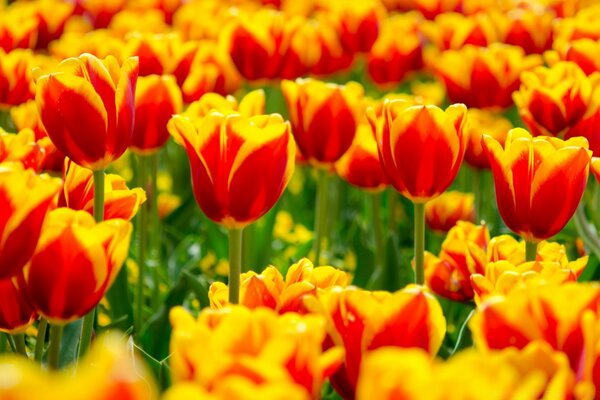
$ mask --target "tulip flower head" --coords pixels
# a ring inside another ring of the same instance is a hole
[[[383,168],[395,189],[414,202],[423,203],[439,195],[449,187],[458,172],[466,150],[468,138],[463,128],[467,110],[463,104],[455,104],[443,110],[435,106],[414,106],[403,100],[394,100],[383,103],[383,129],[378,129],[379,121],[373,109],[367,109],[367,116],[377,140],[378,150]],[[441,175],[438,171],[445,171]]]
[[[182,107],[182,98],[180,90],[172,76],[165,76],[151,75],[144,77],[139,77],[137,84],[135,102],[136,116],[131,144],[131,148],[136,152],[149,154],[158,150],[165,144],[170,136],[167,128],[167,124],[172,115],[180,112]]]
[[[493,137],[503,146],[508,132],[513,127],[510,121],[499,114],[485,110],[475,109],[469,109],[469,114],[465,128],[468,133],[469,140],[465,156],[465,160],[470,166],[480,169],[490,168],[488,160],[482,146],[483,134],[488,135]]]
[[[77,58],[70,58],[63,61],[55,71],[38,78],[36,96],[41,118],[49,136],[58,149],[79,165],[95,170],[103,169],[122,155],[130,144],[133,131],[135,106],[135,90],[137,78],[138,64],[137,58],[128,58],[120,68],[114,57],[110,56],[103,60],[89,54],[83,54]]]
[[[51,323],[64,324],[86,315],[102,298],[116,277],[127,256],[132,227],[129,222],[119,219],[108,220],[96,224],[90,213],[64,208],[59,208],[49,213],[44,225],[35,253],[24,269],[19,285],[23,288],[26,298],[38,313],[48,319]]]
[[[292,131],[300,152],[312,165],[327,169],[346,152],[354,140],[358,118],[358,111],[363,93],[363,87],[355,82],[350,82],[343,86],[323,82],[310,79],[299,79],[295,81],[282,81],[281,87],[287,104],[293,129]]]
[[[5,332],[13,334],[22,332],[33,323],[37,315],[35,311],[29,304],[25,298],[23,293],[18,284],[17,279],[13,278],[9,278],[0,280],[0,332]]]
[[[465,193],[454,191],[448,191],[427,203],[425,210],[426,223],[432,230],[440,232],[448,232],[451,228],[455,226],[458,221],[464,221],[475,222],[474,195],[471,193]]]
[[[525,129],[515,128],[509,132],[504,148],[494,139],[488,136],[484,136],[483,146],[491,166],[494,178],[498,208],[501,216],[508,227],[529,242],[534,242],[554,236],[565,226],[574,213],[583,195],[587,181],[591,157],[586,138],[576,137],[566,141],[551,137],[532,137]]]
[[[197,202],[204,213],[212,220],[229,228],[240,228],[255,221],[271,209],[278,200],[290,179],[294,170],[295,145],[291,135],[289,123],[277,114],[246,117],[238,113],[223,114],[217,111],[213,111],[197,121],[177,114],[169,121],[168,129],[177,142],[184,145],[188,154],[192,176],[192,183]]]
[[[59,182],[53,179],[38,176],[31,170],[24,170],[20,164],[0,164],[0,208],[2,212],[0,216],[0,279],[6,279],[17,275],[32,256],[38,242],[43,222],[49,207],[60,186]]]

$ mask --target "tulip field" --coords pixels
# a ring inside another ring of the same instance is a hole
[[[370,400],[600,400],[600,0],[0,0],[0,400]]]

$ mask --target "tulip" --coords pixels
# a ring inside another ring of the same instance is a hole
[[[28,2],[15,4],[12,8],[15,13],[19,13],[29,20],[35,20],[37,25],[36,28],[35,49],[46,49],[51,41],[57,39],[63,34],[66,22],[73,14],[75,9],[75,5],[70,3],[54,0],[41,0],[34,4]]]
[[[205,117],[195,121],[185,116],[176,115],[169,121],[168,128],[175,141],[184,145],[188,154],[192,176],[192,184],[198,204],[208,218],[228,228],[230,233],[230,302],[235,303],[239,302],[239,279],[241,272],[241,229],[259,218],[270,210],[279,198],[293,174],[295,146],[291,136],[289,123],[277,114],[246,117],[238,113],[222,114],[213,110]],[[264,171],[258,177],[254,172],[258,170]]]
[[[182,91],[184,101],[188,103],[197,100],[206,93],[214,92],[223,95],[234,93],[241,85],[242,79],[234,64],[230,56],[224,48],[212,42],[202,42],[193,57],[190,63],[189,70],[180,84]]]
[[[562,136],[566,139],[579,136],[587,138],[591,150],[597,155],[600,151],[600,130],[597,125],[600,120],[600,105],[596,100],[600,93],[600,73],[595,73],[588,77],[584,73],[577,65],[571,62],[559,62],[549,68],[541,67],[523,74],[521,87],[514,95],[515,103],[523,120],[534,135],[543,135]]]
[[[40,119],[39,112],[34,99],[16,106],[11,107],[10,112],[10,116],[17,130],[20,131],[28,128],[34,132],[36,141],[37,140],[47,137],[47,133]]]
[[[18,283],[15,278],[0,279],[0,332],[5,332],[11,334],[16,334],[24,332],[34,321],[37,315],[34,309],[28,303],[19,287]]]
[[[2,215],[0,219],[0,230],[1,234],[0,249],[0,279],[5,279],[15,276],[20,273],[22,269],[32,256],[39,238],[43,220],[52,201],[59,189],[60,183],[47,177],[40,177],[30,170],[25,170],[19,165],[2,164],[0,168],[0,186]]]
[[[137,57],[139,61],[139,76],[160,75],[167,73],[169,58],[168,43],[170,36],[163,34],[154,34],[134,32],[126,36],[126,43],[124,47],[124,54],[128,57]]]
[[[65,60],[59,65],[56,71],[39,77],[37,81],[36,97],[42,121],[50,138],[58,149],[79,165],[95,170],[101,170],[120,157],[129,146],[133,132],[135,88],[137,77],[138,62],[136,58],[131,58],[125,61],[120,69],[116,60],[110,56],[103,60],[89,54],[84,54],[79,57]]]
[[[35,64],[33,52],[30,50],[17,49],[7,53],[0,48],[0,108],[5,108],[23,103],[34,98],[32,77],[31,71]]]
[[[363,357],[367,352],[386,346],[421,348],[431,355],[436,354],[441,344],[446,328],[446,323],[440,306],[436,299],[423,288],[416,286],[410,286],[396,293],[380,292],[369,292],[351,287],[344,289],[338,287],[317,293],[318,302],[306,303],[323,313],[332,321],[335,331],[332,338],[333,342],[343,344],[346,353],[345,364],[331,378],[332,385],[343,398],[353,398]]]
[[[534,9],[516,8],[505,14],[499,13],[495,13],[493,19],[499,31],[500,39],[504,43],[521,47],[527,54],[542,53],[547,50],[552,46],[553,38],[553,26],[556,20],[553,13]]]
[[[304,388],[296,384],[288,382],[272,382],[256,383],[250,378],[235,376],[231,376],[217,382],[214,388],[209,391],[200,387],[194,383],[186,382],[178,383],[171,386],[165,393],[162,398],[164,400],[176,400],[184,398],[188,400],[251,400],[255,399],[274,400],[310,400],[312,397],[308,394]]]
[[[356,135],[352,144],[345,154],[341,157],[335,165],[337,173],[346,181],[355,186],[375,193],[381,191],[387,186],[388,180],[379,161],[376,142],[368,124],[360,124],[357,129]]]
[[[35,253],[23,271],[21,284],[27,299],[38,312],[52,323],[65,324],[85,315],[99,302],[114,280],[127,256],[132,226],[126,220],[115,219],[95,224],[93,217],[86,212],[72,210],[65,208],[59,208],[50,212],[44,225]]]
[[[463,129],[467,108],[461,104],[450,105],[445,111],[435,106],[412,106],[408,102],[400,100],[387,100],[383,107],[383,122],[379,122],[373,108],[367,109],[367,116],[377,140],[378,149],[382,166],[395,189],[412,201],[415,206],[415,244],[416,282],[421,285],[424,281],[423,265],[424,249],[424,226],[425,220],[424,211],[425,203],[445,191],[455,178],[463,159],[468,139]],[[440,175],[435,171],[446,171]],[[377,127],[383,125],[382,130]]]
[[[102,1],[100,0],[79,0],[78,3],[83,10],[85,15],[89,18],[96,29],[105,28],[110,24],[111,20],[118,12],[122,10],[125,4],[125,0]]]
[[[546,239],[558,233],[566,224],[574,213],[583,195],[588,177],[591,155],[585,138],[572,138],[566,141],[550,137],[532,137],[525,129],[515,128],[509,132],[504,148],[495,139],[484,135],[484,150],[492,167],[496,191],[496,196],[499,212],[507,226],[526,240],[527,246],[526,259],[530,261],[534,259],[535,249],[532,245],[542,239]],[[568,170],[568,174],[563,173]]]
[[[482,304],[469,322],[476,347],[483,350],[492,349],[503,349],[509,347],[523,348],[533,341],[544,341],[555,350],[564,352],[568,357],[571,368],[575,371],[581,371],[583,367],[581,363],[585,348],[583,334],[585,314],[591,313],[596,314],[600,303],[600,291],[597,285],[589,284],[580,284],[572,282],[558,286],[548,285],[514,291],[508,296],[495,296]]]
[[[546,52],[545,57],[551,66],[561,61],[568,61],[573,62],[578,65],[585,74],[589,76],[595,72],[600,71],[600,40],[595,40],[588,38],[582,38],[568,43],[563,46],[557,46],[558,48],[553,52]]]
[[[412,13],[406,16],[402,15],[388,18],[383,23],[381,29],[381,33],[373,45],[368,55],[367,66],[369,74],[373,81],[378,84],[393,84],[401,82],[409,72],[420,70],[423,66],[423,43],[418,31],[419,18]],[[403,41],[397,41],[398,35],[402,35]]]
[[[303,49],[308,53],[303,56],[303,61],[313,75],[330,75],[348,69],[351,65],[354,59],[354,54],[343,46],[340,38],[334,27],[326,21],[322,21],[316,19],[307,21],[307,23],[301,26],[298,33],[294,36],[295,42],[291,43],[292,50],[299,52],[301,51],[296,49]],[[310,46],[305,46],[306,42],[315,43]]]
[[[18,10],[12,9],[3,9],[3,13],[0,17],[0,49],[3,49],[7,53],[17,48],[32,48],[35,43],[37,31],[37,22],[35,19],[29,18]]]
[[[200,120],[206,116],[212,111],[215,110],[223,114],[235,112],[248,117],[264,114],[265,110],[265,93],[261,88],[247,93],[239,103],[233,96],[228,96],[224,97],[216,93],[207,93],[200,98],[189,105],[183,114],[193,120]]]
[[[377,1],[369,0],[371,1],[343,2],[335,2],[325,3],[329,8],[324,11],[332,20],[333,25],[336,27],[339,36],[344,47],[352,53],[361,52],[368,52],[377,39],[379,32],[379,25],[384,16],[383,11]]]
[[[74,210],[83,210],[94,216],[94,196],[93,175],[91,171],[78,165],[67,159],[64,164],[63,180],[64,184],[62,190],[59,194],[58,207],[67,207]],[[103,219],[123,219],[129,221],[135,216],[139,208],[146,200],[146,195],[143,189],[139,188],[129,189],[128,188],[124,179],[118,175],[114,174],[108,174],[105,178],[105,202]]]
[[[167,129],[167,123],[173,114],[180,113],[182,106],[182,102],[181,93],[172,76],[166,76],[150,75],[152,76],[142,77],[137,81],[135,108],[136,120],[134,126],[131,147],[134,151],[144,154],[154,152],[163,146],[169,138],[169,133]]]
[[[430,229],[440,232],[448,232],[451,228],[455,226],[458,221],[464,221],[475,222],[474,195],[471,193],[463,193],[455,191],[449,191],[426,203],[425,211],[425,220]]]
[[[484,13],[473,15],[464,15],[457,13],[444,13],[437,15],[433,21],[425,21],[422,25],[422,30],[425,36],[441,51],[451,49],[459,49],[466,45],[482,46],[485,47],[498,40],[498,34],[489,14]]]
[[[25,169],[30,168],[37,172],[40,171],[45,160],[45,150],[35,138],[34,132],[29,129],[24,129],[15,134],[4,133],[0,127],[0,162],[16,162],[22,164]]]
[[[513,102],[511,95],[520,85],[520,73],[542,64],[542,58],[538,55],[532,55],[526,56],[520,47],[498,44],[493,44],[488,47],[479,47],[468,45],[458,50],[448,50],[441,53],[434,61],[433,69],[446,86],[448,93],[451,102],[461,102],[470,107],[485,108],[499,108],[503,109],[511,106]]]
[[[336,345],[323,351],[323,342],[326,337],[326,319],[319,315],[307,315],[303,316],[293,313],[279,315],[273,311],[265,308],[251,310],[241,306],[235,306],[221,310],[215,311],[208,309],[201,312],[197,320],[181,307],[171,309],[170,316],[173,332],[170,343],[172,376],[175,384],[188,381],[192,381],[205,390],[216,390],[225,380],[235,377],[250,379],[256,384],[287,383],[296,384],[315,399],[319,394],[324,380],[339,367],[343,358],[343,350]]]
[[[306,313],[307,311],[303,304],[303,297],[316,294],[318,290],[326,289],[336,286],[348,286],[348,276],[345,272],[329,266],[314,267],[308,259],[301,259],[299,262],[290,266],[284,280],[279,270],[271,266],[259,274],[252,271],[241,274],[240,303],[248,308],[267,307],[282,313],[291,312]],[[208,294],[212,309],[224,309],[228,304],[227,298],[229,289],[223,282],[214,282],[210,287]]]

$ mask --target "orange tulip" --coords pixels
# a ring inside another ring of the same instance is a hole
[[[492,44],[488,47],[479,47],[468,45],[458,50],[446,50],[434,59],[432,67],[435,72],[446,85],[448,96],[452,102],[461,102],[470,107],[483,108],[507,108],[513,104],[511,95],[519,86],[520,73],[542,64],[542,58],[538,55],[525,55],[523,50],[519,47],[500,44]]]
[[[483,134],[488,135],[494,138],[503,146],[509,131],[513,126],[510,121],[499,114],[484,110],[474,109],[469,109],[468,117],[465,128],[468,133],[469,140],[465,155],[465,161],[471,166],[478,169],[491,168],[482,146]]]
[[[448,191],[427,203],[425,209],[425,214],[426,222],[430,229],[440,232],[448,232],[451,228],[455,226],[458,221],[464,221],[475,222],[474,195],[471,193],[463,193],[455,191]]]
[[[20,104],[34,98],[32,77],[31,71],[35,64],[32,51],[30,50],[17,49],[7,53],[0,49],[0,108],[8,107]]]
[[[291,265],[284,279],[279,270],[271,266],[259,274],[252,271],[242,274],[241,283],[240,304],[250,308],[265,307],[273,309],[280,313],[291,312],[306,313],[307,311],[303,304],[303,297],[310,295],[315,295],[318,290],[326,289],[336,286],[348,286],[348,277],[346,273],[329,266],[314,267],[308,259],[301,259],[298,263]],[[210,285],[209,294],[209,300],[213,309],[222,309],[228,305],[228,286],[220,282],[216,282]]]
[[[367,109],[367,116],[376,137],[381,163],[395,189],[414,202],[421,203],[436,197],[447,189],[455,178],[464,157],[468,138],[463,132],[464,121],[466,116],[466,107],[461,104],[450,105],[445,111],[435,106],[413,106],[408,102],[400,100],[387,100],[383,107],[383,130],[377,129],[378,121],[373,109]],[[444,174],[436,173],[444,170]]]
[[[98,304],[116,277],[127,256],[132,227],[129,222],[119,219],[108,220],[97,224],[89,213],[65,208],[59,208],[48,213],[35,253],[24,269],[19,283],[23,290],[27,299],[37,312],[54,324],[63,324],[82,317]]]
[[[588,177],[591,155],[585,138],[572,138],[566,141],[550,137],[532,137],[525,129],[517,128],[509,132],[504,148],[494,139],[484,135],[484,149],[491,165],[495,183],[497,204],[501,216],[508,227],[523,237],[526,241],[533,242],[548,238],[558,233],[566,224],[574,213],[583,195]],[[564,170],[570,171],[565,175]]]
[[[194,122],[188,117],[176,115],[169,121],[168,129],[177,142],[185,146],[190,162],[193,189],[199,206],[210,219],[229,228],[239,228],[253,222],[269,211],[278,200],[290,179],[294,170],[294,159],[295,147],[290,131],[289,123],[285,122],[281,116],[277,114],[246,117],[236,113],[226,115],[213,111],[203,118]],[[263,171],[258,177],[255,172],[258,170]]]
[[[135,106],[135,114],[136,116],[131,144],[131,148],[135,151],[144,154],[155,152],[163,146],[167,141],[169,137],[169,133],[167,129],[167,124],[172,115],[180,112],[182,108],[182,101],[181,92],[175,80],[172,76],[164,76],[152,75],[145,77],[140,77],[137,82]]]
[[[138,63],[136,58],[131,58],[125,61],[120,69],[116,60],[110,56],[103,60],[89,54],[84,54],[77,58],[71,58],[63,61],[56,71],[38,78],[36,97],[42,121],[51,139],[57,148],[79,165],[92,169],[103,169],[114,160],[120,157],[130,144],[134,121],[134,105]]]
[[[18,285],[17,280],[11,277],[6,279],[0,279],[0,332],[5,332],[13,334],[22,332],[33,323],[37,316],[36,312],[33,309],[28,303]]]
[[[373,191],[381,191],[388,185],[388,179],[380,163],[376,142],[368,124],[359,124],[354,141],[348,150],[338,161],[335,165],[337,173],[345,180],[351,184],[360,188]]]
[[[64,164],[63,179],[64,183],[62,191],[59,194],[58,203],[58,207],[67,207],[71,209],[87,211],[92,216],[94,209],[94,196],[93,173],[88,169],[80,167],[76,164],[67,159]],[[112,174],[107,174],[105,180],[104,220],[117,218],[129,221],[135,216],[139,208],[146,200],[146,195],[143,189],[139,188],[129,190],[124,179],[118,175]]]
[[[25,170],[19,165],[5,165],[0,165],[0,208],[2,212],[0,219],[0,279],[5,279],[19,274],[26,263],[32,257],[39,238],[43,220],[52,201],[61,184],[55,180],[35,175],[32,170]]]
[[[367,66],[369,75],[375,83],[380,84],[398,83],[404,79],[408,73],[421,69],[423,66],[423,42],[418,31],[419,17],[412,14],[391,17],[387,19],[382,23],[381,32],[379,36],[368,53]],[[403,40],[398,40],[398,35],[402,35]]]
[[[358,110],[363,93],[362,85],[349,81],[345,86],[340,86],[310,79],[299,79],[295,81],[282,81],[281,87],[287,104],[293,128],[293,132],[299,151],[312,165],[328,168],[346,152],[354,140],[358,118]]]
[[[332,385],[343,398],[353,398],[361,366],[363,355],[370,351],[386,346],[407,347],[418,347],[433,355],[437,353],[445,333],[446,323],[440,306],[436,299],[422,288],[417,286],[411,286],[395,293],[381,292],[369,292],[351,287],[344,289],[338,287],[318,293],[318,302],[312,305],[331,319],[335,330],[332,334],[332,341],[343,345],[347,354],[344,365],[331,379]]]

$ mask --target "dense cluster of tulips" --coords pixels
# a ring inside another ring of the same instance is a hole
[[[11,0],[0,3],[0,399],[178,400],[263,399],[600,399],[600,283],[600,152],[600,1],[590,0]]]

